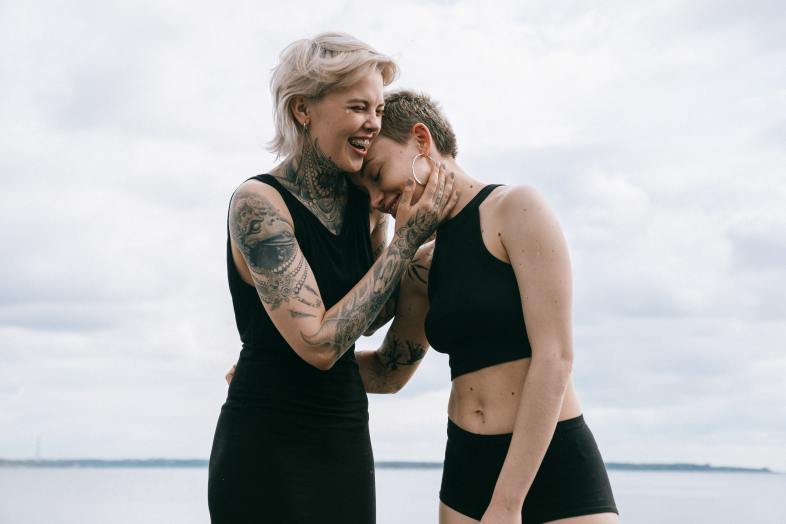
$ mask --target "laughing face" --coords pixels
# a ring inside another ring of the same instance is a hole
[[[366,75],[350,87],[333,91],[309,105],[310,134],[324,155],[331,160],[342,172],[359,172],[368,153],[369,146],[379,132],[383,105],[383,81],[381,73],[375,72]]]
[[[413,137],[405,144],[400,144],[387,137],[380,136],[372,143],[361,171],[350,176],[352,183],[368,194],[372,208],[395,216],[400,198],[408,179],[412,178],[413,160],[420,152],[417,146],[417,140]],[[414,168],[420,180],[425,182],[431,169],[431,163],[426,159],[420,156],[415,162]],[[413,196],[413,203],[417,202],[423,193],[423,186],[415,184]]]

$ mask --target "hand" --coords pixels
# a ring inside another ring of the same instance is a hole
[[[455,189],[454,185],[455,177],[453,173],[447,175],[444,164],[438,166],[434,166],[431,172],[425,190],[417,203],[413,204],[414,181],[409,178],[399,201],[396,216],[395,234],[403,249],[413,252],[433,234],[440,222],[446,218],[457,202],[459,194]]]
[[[501,506],[497,506],[492,503],[486,510],[480,522],[482,524],[522,524],[522,512],[520,508],[517,512],[511,508],[506,508]]]
[[[228,385],[230,384],[234,376],[236,369],[236,365],[233,365],[230,370],[226,373],[225,378],[226,381]]]

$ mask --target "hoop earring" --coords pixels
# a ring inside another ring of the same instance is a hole
[[[417,184],[422,186],[426,186],[426,183],[419,180],[414,171],[414,167],[416,160],[420,157],[424,157],[428,159],[436,166],[438,165],[429,154],[419,153],[414,157],[412,161],[411,168],[412,175],[414,179]]]

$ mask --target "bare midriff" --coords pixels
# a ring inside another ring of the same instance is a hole
[[[512,432],[523,392],[523,387],[531,362],[530,357],[488,367],[456,377],[453,381],[448,408],[448,416],[453,422],[466,431],[478,434],[503,434]],[[581,415],[581,407],[571,379],[569,379],[558,420],[566,420]]]

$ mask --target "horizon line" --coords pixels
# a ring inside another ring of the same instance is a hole
[[[157,467],[172,468],[194,468],[207,467],[209,460],[196,458],[186,459],[179,458],[115,459],[80,458],[71,459],[32,458],[22,459],[6,459],[0,458],[0,467],[81,468],[109,468],[113,467],[128,468],[153,468]],[[767,467],[721,466],[714,466],[709,463],[698,463],[678,462],[666,463],[632,462],[618,462],[610,461],[605,463],[606,468],[610,470],[649,471],[723,472],[780,473]],[[393,460],[379,460],[375,462],[375,467],[381,469],[438,469],[443,467],[443,461]]]

